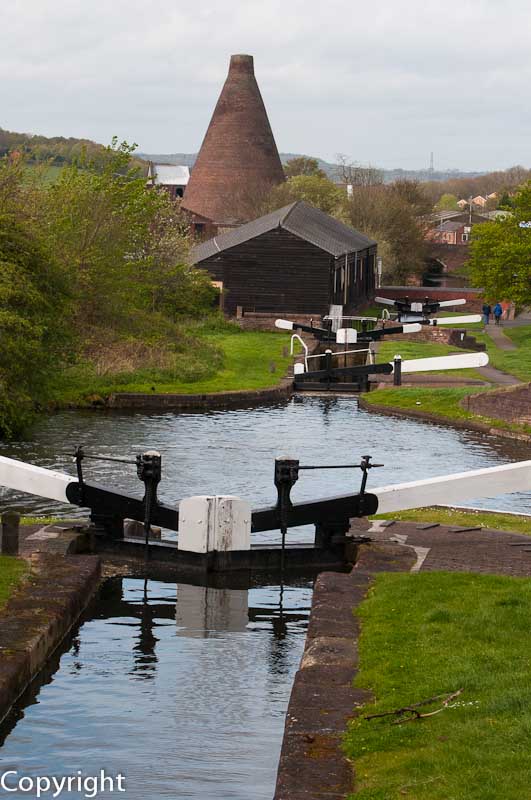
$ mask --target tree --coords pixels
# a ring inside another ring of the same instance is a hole
[[[144,250],[142,266],[142,274],[139,279],[146,289],[146,306],[153,312],[160,312],[174,321],[183,316],[199,316],[212,306],[217,293],[208,274],[190,265],[188,259],[190,240],[188,221],[178,205],[170,200],[165,192],[160,196],[163,201],[151,226]]]
[[[273,188],[268,198],[268,210],[273,210],[289,204],[298,200],[303,200],[315,206],[324,212],[342,218],[342,210],[347,196],[343,190],[327,178],[314,175],[299,175],[288,179],[285,183]]]
[[[421,217],[430,213],[432,206],[423,191],[421,185],[418,181],[404,178],[399,178],[389,185],[389,189],[411,207],[417,217]]]
[[[300,175],[313,176],[324,178],[326,177],[325,171],[321,170],[317,159],[304,156],[289,159],[284,165],[284,172],[287,178],[295,177]]]
[[[444,193],[439,199],[435,206],[435,211],[459,211],[458,200],[456,195],[449,193]]]
[[[385,279],[400,284],[406,283],[411,276],[418,275],[423,271],[425,250],[424,227],[417,213],[417,207],[391,185],[355,186],[346,204],[345,211],[349,224],[366,235],[371,236],[379,241],[373,232],[378,232],[385,244],[385,257],[383,264]]]
[[[115,141],[91,160],[81,158],[79,163],[64,167],[59,179],[36,194],[35,213],[39,227],[45,231],[49,247],[70,278],[76,303],[77,327],[106,326],[127,327],[131,314],[140,311],[170,311],[168,298],[173,297],[172,315],[185,313],[187,307],[195,313],[211,294],[208,278],[185,266],[190,242],[187,225],[175,202],[164,192],[146,188],[145,180],[130,163],[134,146]]]
[[[343,154],[336,154],[337,163],[336,170],[337,177],[342,184],[354,186],[371,186],[383,184],[384,180],[383,172],[377,168],[369,165],[364,167],[355,162],[351,162],[347,156]]]
[[[531,305],[531,227],[521,227],[521,223],[531,223],[531,181],[527,181],[515,195],[513,215],[474,226],[470,248],[469,270],[473,285],[483,288],[487,298],[499,300],[504,299],[512,301],[518,306]]]
[[[0,211],[0,336],[2,343],[0,350],[0,430],[4,436],[12,436],[18,433],[32,417],[34,400],[43,401],[54,372],[61,366],[69,351],[69,295],[65,276],[24,225],[4,206]]]

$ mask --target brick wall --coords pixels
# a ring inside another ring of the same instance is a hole
[[[401,334],[393,336],[391,340],[403,340],[425,342],[438,342],[467,350],[482,351],[486,351],[486,345],[482,343],[477,342],[474,336],[468,334],[463,330],[453,328],[435,327],[426,327],[419,332],[411,334]]]
[[[473,413],[486,417],[503,419],[508,422],[527,425],[531,425],[531,382],[520,386],[515,386],[466,397],[463,401],[463,406]]]
[[[322,325],[321,315],[317,313],[314,315],[280,314],[272,314],[256,312],[246,312],[243,316],[233,320],[244,330],[259,331],[275,331],[279,330],[275,326],[275,319],[280,318],[299,323],[309,325],[313,318],[313,325],[318,327]]]

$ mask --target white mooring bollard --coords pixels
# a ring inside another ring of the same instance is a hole
[[[250,549],[251,507],[249,503],[236,496],[194,496],[183,500],[179,503],[179,525],[178,546],[180,550],[191,552],[204,553],[215,551],[241,551]]]

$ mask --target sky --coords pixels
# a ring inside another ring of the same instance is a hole
[[[280,152],[308,153],[332,161],[339,152],[353,161],[385,168],[426,169],[433,151],[435,169],[490,170],[521,164],[531,168],[531,4],[526,0],[462,0],[445,4],[428,0],[380,0],[376,3],[356,0],[113,0],[12,0],[0,3],[0,127],[15,131],[81,137],[108,144],[114,135],[139,145],[141,151],[155,153],[196,152],[199,148],[227,72],[231,53],[253,54],[256,75]]]

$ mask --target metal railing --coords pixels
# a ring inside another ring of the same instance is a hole
[[[364,363],[374,364],[374,351],[370,346],[369,348],[348,350],[335,352],[331,352],[331,356],[334,357],[345,356],[350,354],[367,353],[366,362]],[[305,365],[307,370],[307,363],[309,359],[316,358],[322,358],[326,355],[323,353],[318,354],[313,354],[305,357]]]
[[[290,346],[290,355],[294,357],[294,343],[296,339],[301,345],[303,349],[304,353],[304,360],[305,370],[308,371],[308,347],[301,337],[297,334],[293,334],[291,337]]]

